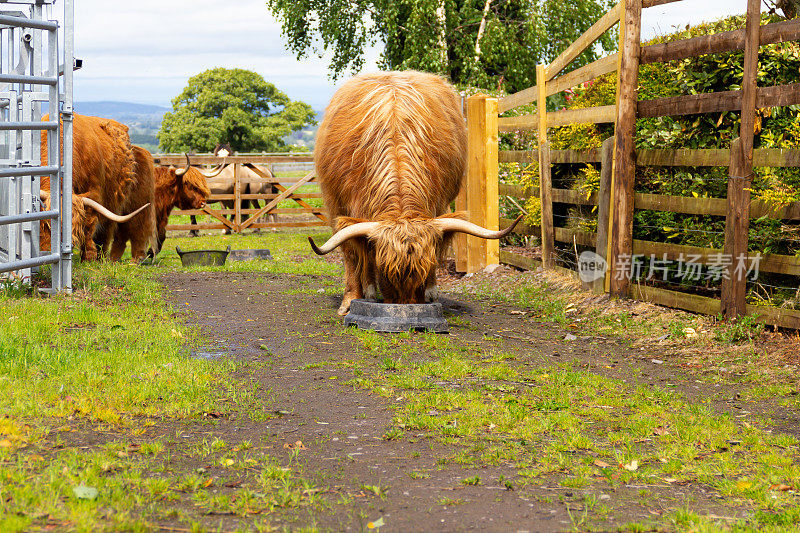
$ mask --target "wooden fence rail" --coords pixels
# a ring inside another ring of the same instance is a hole
[[[622,297],[632,297],[702,313],[724,313],[729,318],[750,313],[769,323],[800,329],[800,311],[748,305],[745,301],[746,272],[733,272],[723,279],[721,300],[632,283],[630,276],[611,276],[612,272],[623,269],[626,256],[645,255],[674,260],[691,255],[699,262],[711,263],[721,255],[752,261],[756,254],[748,253],[747,239],[749,219],[765,217],[789,221],[800,221],[800,202],[775,207],[749,197],[753,167],[800,167],[800,150],[753,149],[753,119],[756,109],[800,104],[800,82],[770,87],[756,87],[757,57],[759,46],[800,39],[800,19],[760,25],[760,0],[747,0],[746,28],[650,46],[640,46],[641,9],[680,0],[622,0],[551,63],[537,67],[537,85],[497,100],[497,114],[535,102],[538,112],[496,119],[497,130],[485,130],[484,137],[469,138],[470,165],[485,165],[476,154],[486,152],[499,131],[536,131],[538,149],[522,151],[501,151],[494,156],[499,163],[539,164],[540,186],[527,189],[504,184],[484,198],[485,203],[495,204],[501,195],[541,199],[542,223],[538,228],[520,224],[516,233],[541,235],[543,256],[541,262],[500,251],[499,260],[520,266],[524,265],[565,270],[555,263],[555,242],[593,248],[609,264],[605,279],[592,284],[593,289]],[[684,59],[710,53],[727,52],[744,49],[744,74],[740,90],[639,101],[637,93],[639,65]],[[696,150],[634,149],[635,120],[639,118],[737,111],[742,115],[739,137],[730,149]],[[725,248],[717,249],[633,239],[633,214],[635,209],[725,217]],[[698,198],[640,193],[634,191],[636,166],[729,167],[727,198]],[[546,112],[545,98],[615,70],[618,74],[615,105]],[[599,150],[550,150],[547,129],[575,123],[614,123],[614,135]],[[552,187],[550,165],[600,163],[600,191],[590,194]],[[597,233],[554,225],[553,204],[598,206]],[[619,22],[619,52],[568,72],[570,63]],[[800,257],[763,253],[758,269],[766,273],[800,276]],[[464,246],[457,246],[457,264],[470,272],[478,269],[465,256]],[[510,220],[500,220],[500,228],[510,225]],[[469,179],[486,179],[478,175]]]
[[[322,198],[321,192],[297,192],[302,186],[315,182],[315,174],[313,170],[301,177],[285,176],[276,177],[272,171],[275,164],[296,163],[313,164],[313,154],[280,153],[275,154],[237,154],[225,157],[217,157],[211,154],[191,155],[190,160],[192,165],[233,165],[232,178],[223,184],[217,183],[216,187],[229,188],[231,192],[211,194],[207,200],[207,205],[201,209],[173,211],[172,216],[210,217],[212,222],[169,224],[167,230],[201,230],[219,229],[239,233],[249,229],[307,227],[328,225],[324,208],[311,206],[306,200]],[[187,162],[184,154],[154,154],[155,165],[166,166],[173,165],[182,167]],[[261,186],[268,185],[267,192],[253,193],[242,192],[244,184]],[[286,200],[293,200],[298,208],[278,208],[279,204]],[[310,215],[313,219],[304,219],[293,216],[286,219],[285,215],[304,215]],[[250,170],[249,175],[242,178],[242,170],[245,166]],[[210,204],[223,202],[223,208],[213,208]],[[254,208],[242,207],[243,202],[253,203]],[[270,215],[274,219],[268,223],[262,220]],[[278,220],[277,215],[282,215],[285,220]],[[210,183],[214,183],[215,178],[209,178]],[[257,202],[263,202],[263,207]]]

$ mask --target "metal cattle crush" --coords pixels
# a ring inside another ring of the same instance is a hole
[[[4,0],[0,0],[0,275],[28,281],[44,265],[51,264],[51,287],[53,292],[70,292],[72,247],[71,229],[72,203],[72,77],[74,63],[73,54],[73,0]],[[44,220],[50,220],[51,243],[50,251],[40,251],[40,222]],[[40,133],[43,129],[47,134],[48,163],[43,167],[40,157]],[[39,192],[43,175],[50,179],[50,202],[48,208]],[[63,125],[63,150],[59,150],[59,116]],[[55,10],[57,1],[63,6],[63,16]],[[42,123],[42,114],[50,112],[50,120]]]

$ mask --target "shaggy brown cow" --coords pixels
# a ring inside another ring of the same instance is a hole
[[[145,206],[145,210],[126,222],[122,223],[99,224],[94,235],[95,243],[102,247],[103,254],[108,254],[110,261],[119,261],[124,253],[128,241],[131,241],[131,259],[140,263],[151,249],[154,256],[158,251],[157,247],[154,205],[155,184],[153,156],[146,149],[136,146],[131,146],[134,158],[134,180],[129,192],[121,206],[123,211],[130,211]]]
[[[155,209],[156,231],[157,236],[156,249],[160,251],[166,236],[166,228],[170,214],[175,207],[185,210],[200,209],[205,206],[206,200],[211,193],[206,182],[206,176],[199,170],[190,166],[187,158],[187,164],[185,168],[179,169],[173,166],[167,167],[155,167],[156,188],[155,199]]]
[[[326,207],[336,233],[319,249],[310,238],[315,253],[325,254],[342,245],[345,262],[345,291],[339,314],[347,314],[352,299],[376,297],[376,284],[387,303],[422,303],[436,298],[436,267],[454,232],[462,232],[488,239],[497,239],[509,233],[514,226],[503,231],[491,231],[446,213],[461,187],[466,165],[466,130],[459,97],[450,84],[435,75],[409,71],[361,75],[350,80],[337,91],[327,109],[316,139],[315,164]]]
[[[134,181],[134,160],[127,127],[113,120],[75,114],[73,122],[73,244],[80,249],[82,260],[93,260],[97,258],[97,249],[92,238],[98,223],[98,213],[116,222],[124,222],[135,216],[136,212],[124,217],[115,215],[122,205]],[[41,227],[40,249],[45,250],[51,247],[48,221],[44,221]],[[41,195],[48,209],[50,196],[50,176],[44,176],[41,180]],[[41,138],[41,160],[43,165],[48,165],[46,134],[43,130]],[[49,115],[45,115],[42,120],[47,121]]]

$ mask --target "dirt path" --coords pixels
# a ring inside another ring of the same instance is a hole
[[[327,505],[300,516],[282,516],[282,524],[294,528],[313,524],[324,530],[367,531],[369,522],[381,518],[386,524],[381,531],[565,531],[585,528],[586,491],[559,486],[559,476],[545,476],[523,487],[509,482],[517,476],[515,467],[465,467],[444,460],[460,448],[433,439],[423,432],[394,439],[385,437],[392,427],[393,405],[402,399],[361,391],[346,383],[354,376],[353,371],[329,362],[353,360],[360,347],[344,332],[335,313],[339,297],[324,292],[325,280],[311,276],[215,273],[175,273],[164,279],[170,301],[188,322],[198,324],[210,344],[196,351],[200,357],[236,357],[267,364],[255,365],[245,378],[259,383],[263,391],[271,391],[272,402],[264,407],[270,418],[258,423],[243,417],[215,420],[201,431],[234,442],[245,439],[262,444],[287,461],[295,457],[326,491]],[[450,340],[465,345],[500,348],[520,354],[520,364],[537,367],[566,363],[609,377],[655,386],[675,386],[690,399],[715,397],[716,407],[723,411],[742,411],[733,397],[729,403],[712,385],[681,377],[682,370],[663,363],[667,356],[656,348],[648,354],[617,339],[579,337],[565,342],[565,329],[532,320],[509,307],[444,296],[447,309],[465,326],[452,326]],[[736,510],[720,508],[712,491],[699,484],[629,486],[606,491],[591,490],[611,512],[602,516],[603,529],[647,519],[689,500],[702,512],[742,516]],[[469,478],[478,475],[481,484],[470,485]],[[644,488],[653,496],[643,500],[640,496]]]

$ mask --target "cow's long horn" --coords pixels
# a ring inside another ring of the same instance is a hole
[[[151,203],[147,203],[131,213],[127,215],[118,215],[97,202],[89,198],[81,197],[83,204],[92,208],[110,220],[120,223],[126,222],[128,221],[140,212],[148,207]]]
[[[186,160],[186,167],[182,169],[177,169],[175,172],[176,176],[182,176],[189,170],[190,166],[191,166],[189,157],[187,153],[184,153]]]
[[[436,226],[444,232],[461,232],[478,237],[486,239],[499,239],[511,233],[517,224],[523,217],[521,214],[509,227],[503,230],[497,231],[490,230],[478,225],[461,219],[453,218],[440,218],[433,221]]]
[[[325,243],[319,248],[310,236],[308,237],[312,248],[317,255],[324,255],[332,251],[347,240],[356,237],[367,237],[371,231],[378,226],[378,222],[359,222],[342,229],[336,233]]]
[[[226,165],[225,164],[221,164],[216,168],[206,172],[204,172],[198,169],[198,170],[201,174],[207,178],[215,177],[216,176],[221,173],[224,168]]]

